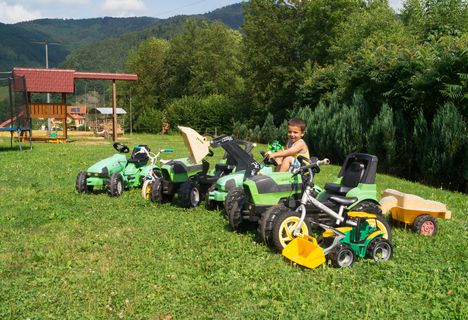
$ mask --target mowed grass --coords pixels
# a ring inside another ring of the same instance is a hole
[[[468,315],[467,273],[468,269],[467,213],[468,195],[438,189],[384,175],[377,175],[379,191],[391,188],[446,203],[452,212],[453,220],[440,220],[439,234],[431,239],[419,236],[404,228],[393,228],[394,258],[381,264],[361,259],[350,269],[336,269],[326,266],[313,270],[296,267],[255,240],[255,232],[233,233],[220,211],[210,211],[202,207],[190,210],[181,209],[174,204],[157,205],[143,200],[138,189],[127,191],[119,198],[110,198],[105,193],[84,195],[75,193],[75,177],[79,171],[114,153],[111,143],[82,138],[67,145],[35,143],[32,151],[9,150],[9,137],[0,138],[0,319],[285,319],[328,319],[351,318],[378,319],[466,319]],[[130,146],[143,142],[154,149],[172,147],[176,152],[164,156],[173,158],[187,156],[187,151],[180,136],[133,135],[124,141]],[[322,168],[315,181],[320,185],[334,179],[339,169],[339,164]]]

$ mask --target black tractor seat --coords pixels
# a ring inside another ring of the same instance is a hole
[[[338,176],[341,177],[340,183],[325,183],[325,190],[334,195],[344,196],[352,189],[358,186],[359,183],[371,184],[375,183],[375,178],[378,159],[377,157],[372,155],[359,153],[352,153],[346,157],[346,158]]]
[[[146,145],[140,145],[142,146],[137,146],[133,149],[131,157],[127,160],[128,163],[132,163],[136,166],[138,167],[146,165],[149,159],[146,153],[138,153],[141,149],[141,147],[145,147],[149,152],[150,150],[150,148]]]

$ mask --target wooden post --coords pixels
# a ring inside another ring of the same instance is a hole
[[[66,97],[66,93],[62,93],[62,103],[64,110],[64,114],[62,122],[64,123],[62,123],[64,134],[64,141],[65,143],[68,137],[67,132],[67,112]]]
[[[112,125],[113,131],[112,136],[114,143],[117,139],[117,133],[116,131],[117,127],[117,123],[116,104],[116,81],[117,80],[113,79],[113,120]]]

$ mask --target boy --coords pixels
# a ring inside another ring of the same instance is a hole
[[[269,158],[274,158],[278,164],[276,170],[281,172],[285,172],[293,168],[301,166],[296,158],[300,155],[309,158],[309,151],[307,146],[305,142],[302,138],[305,132],[305,123],[303,119],[297,118],[293,118],[288,121],[288,138],[289,138],[286,150],[279,151],[272,153],[267,151],[266,156]]]

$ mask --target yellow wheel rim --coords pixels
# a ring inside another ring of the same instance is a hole
[[[150,199],[150,195],[152,183],[152,181],[145,181],[142,188],[142,195],[145,200],[146,200]]]
[[[294,238],[293,233],[297,226],[300,220],[300,218],[295,216],[292,216],[287,218],[281,223],[278,234],[279,240],[283,248]],[[309,231],[306,224],[302,223],[300,234],[309,235]]]
[[[372,227],[375,227],[377,223],[377,227],[380,231],[384,232],[383,238],[388,240],[388,231],[385,225],[380,221],[376,219],[369,219],[367,220],[368,224]]]

